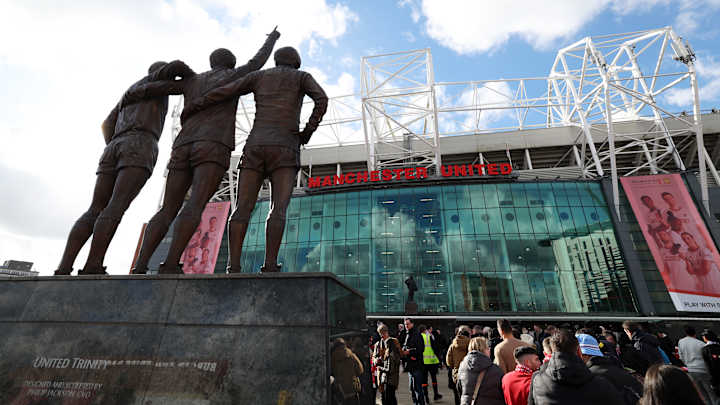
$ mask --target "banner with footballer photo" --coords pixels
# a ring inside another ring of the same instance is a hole
[[[675,306],[678,311],[706,312],[720,312],[720,255],[680,175],[676,174],[622,177],[621,182],[655,261]]]
[[[185,274],[210,274],[214,273],[215,266],[217,259],[230,208],[230,202],[212,202],[207,204],[203,211],[201,221],[191,239],[185,249],[182,256],[183,270]]]

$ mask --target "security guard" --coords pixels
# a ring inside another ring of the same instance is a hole
[[[423,389],[425,396],[429,401],[429,397],[427,385],[427,374],[429,373],[431,378],[434,395],[434,400],[438,400],[442,398],[442,395],[438,392],[437,374],[440,367],[440,362],[437,355],[440,351],[435,339],[430,330],[423,325],[419,325],[419,330],[424,342],[423,360],[424,376],[425,383],[423,385]]]

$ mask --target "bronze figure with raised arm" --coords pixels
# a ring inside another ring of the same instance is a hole
[[[286,212],[300,165],[300,145],[307,143],[321,121],[327,109],[328,99],[323,90],[309,73],[299,70],[301,62],[299,54],[294,48],[285,47],[277,50],[274,55],[276,67],[252,73],[241,79],[209,92],[203,96],[189,101],[183,112],[183,118],[189,119],[215,108],[219,104],[249,93],[254,93],[256,108],[254,123],[245,145],[239,165],[240,171],[237,189],[237,207],[230,220],[230,263],[227,271],[233,273],[241,271],[241,252],[251,213],[255,205],[259,190],[265,178],[269,177],[271,186],[271,202],[269,214],[266,221],[266,243],[265,260],[262,272],[280,272],[277,257],[285,226]],[[299,132],[299,122],[303,99],[307,94],[314,102],[313,112],[303,130]]]
[[[174,142],[169,164],[166,186],[162,207],[150,220],[144,234],[142,245],[132,274],[146,274],[149,259],[175,219],[174,231],[167,256],[158,269],[161,274],[182,274],[181,255],[200,222],[203,209],[217,189],[230,163],[230,156],[235,147],[235,118],[239,97],[231,97],[182,121],[182,128]],[[190,77],[184,87],[183,94],[186,100],[192,100],[225,83],[241,78],[251,72],[259,70],[267,61],[280,34],[274,29],[268,36],[263,46],[247,64],[235,68],[236,58],[229,50],[222,48],[215,50],[210,56],[211,70]],[[149,85],[129,97],[151,94],[158,89]],[[191,189],[189,199],[185,201],[186,193]]]

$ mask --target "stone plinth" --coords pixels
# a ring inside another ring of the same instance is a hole
[[[414,301],[407,301],[405,305],[405,314],[411,315],[415,315],[418,314],[418,306],[416,302]]]
[[[229,404],[329,404],[329,341],[331,336],[359,331],[365,327],[364,298],[329,273],[281,273],[266,275],[244,275],[114,276],[6,278],[0,280],[0,404],[129,404],[140,405]]]

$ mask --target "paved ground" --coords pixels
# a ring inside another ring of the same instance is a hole
[[[432,401],[432,389],[430,389],[431,404],[455,405],[453,395],[448,386],[447,369],[441,369],[438,374],[438,383],[439,391],[443,398],[437,401]],[[399,387],[397,392],[398,405],[413,405],[409,391],[409,381],[408,374],[401,372],[400,375]],[[381,405],[380,396],[378,392],[376,404]]]

